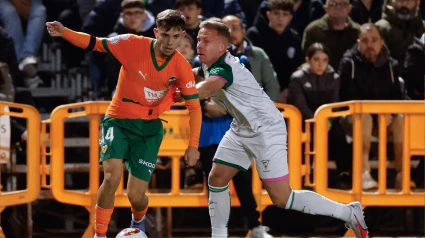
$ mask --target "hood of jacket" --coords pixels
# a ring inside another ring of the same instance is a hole
[[[384,45],[381,50],[381,51],[378,55],[377,60],[373,63],[366,61],[362,54],[361,54],[359,50],[359,46],[356,44],[350,49],[346,51],[343,57],[343,58],[347,58],[352,59],[355,61],[360,62],[364,64],[372,64],[376,67],[380,67],[387,63],[390,59],[390,53],[388,48]]]
[[[143,28],[141,32],[137,32],[129,31],[125,25],[124,22],[124,20],[120,17],[117,22],[114,28],[114,32],[120,34],[125,34],[129,33],[138,35],[142,35],[143,32],[145,32],[150,29],[155,25],[155,18],[152,14],[152,13],[147,10],[145,10],[145,12],[147,15],[146,19],[143,24]]]

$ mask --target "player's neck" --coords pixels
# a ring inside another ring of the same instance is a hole
[[[165,58],[170,57],[162,53],[160,49],[159,48],[159,44],[158,46],[157,41],[155,41],[154,44],[154,52],[155,56],[163,58]]]
[[[217,62],[223,55],[224,54],[227,52],[225,51],[226,52],[222,52],[219,56],[208,62],[203,63],[209,68],[212,64],[213,64]]]

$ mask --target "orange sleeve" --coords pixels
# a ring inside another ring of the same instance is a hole
[[[192,146],[198,149],[200,136],[200,132],[202,121],[202,113],[200,105],[199,99],[194,100],[195,99],[185,101],[186,106],[189,111],[189,123],[190,133],[189,146]]]
[[[102,45],[106,51],[111,54],[125,67],[131,62],[140,61],[141,57],[143,57],[148,54],[149,56],[149,52],[140,52],[144,49],[146,49],[145,44],[149,44],[149,39],[142,36],[138,36],[131,34],[125,34],[121,35],[117,35],[112,37],[106,38],[102,38],[101,41]]]
[[[86,49],[89,45],[90,44],[91,36],[88,34],[71,30],[67,28],[65,28],[65,32],[63,33],[62,38],[63,38],[72,44],[80,48]],[[102,52],[106,52],[105,48],[102,46],[101,39],[96,37],[95,40],[95,44],[93,50],[94,51]]]
[[[138,36],[130,34],[117,35],[113,37],[107,38],[103,38],[93,37],[94,41],[93,41],[91,36],[85,33],[80,32],[76,32],[67,28],[62,36],[62,37],[74,45],[81,48],[86,49],[90,44],[92,40],[94,45],[92,50],[95,51],[109,53],[113,55],[124,67],[130,62],[135,61],[138,56],[140,52],[137,52],[138,49],[141,49],[140,44],[140,40],[144,40],[144,36]]]
[[[177,82],[177,87],[179,88],[182,95],[185,100],[185,104],[189,112],[190,120],[189,118],[190,134],[189,146],[192,146],[198,148],[200,135],[200,131],[202,122],[202,112],[200,104],[199,98],[194,79],[194,75],[191,67],[189,63],[183,57],[178,61],[177,69],[180,71],[178,75]]]

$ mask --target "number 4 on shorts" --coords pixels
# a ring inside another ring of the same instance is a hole
[[[109,127],[107,131],[106,136],[103,136],[102,134],[101,138],[100,143],[103,144],[105,139],[111,141],[114,139],[113,127]]]
[[[114,128],[113,127],[109,127],[106,134],[105,139],[111,141],[114,139],[113,130]]]

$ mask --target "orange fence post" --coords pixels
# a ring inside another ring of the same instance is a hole
[[[311,146],[312,140],[311,131],[314,124],[314,119],[307,119],[309,120],[305,120],[305,128],[304,137],[303,141],[305,142],[304,154],[305,162],[304,161],[305,167],[305,180],[304,185],[309,187],[313,187],[315,186],[314,181],[312,183],[311,174],[311,156],[315,154],[315,152],[311,150]]]
[[[12,117],[27,118],[27,129],[28,133],[27,144],[27,158],[26,162],[27,168],[27,176],[26,180],[27,184],[27,188],[23,190],[7,192],[0,191],[0,213],[5,207],[28,203],[36,200],[40,192],[40,115],[36,108],[28,105],[3,102],[0,102],[0,115],[8,115]],[[0,236],[4,236],[4,235],[0,226]]]
[[[410,191],[410,157],[413,155],[425,155],[425,146],[424,141],[425,133],[424,128],[425,122],[425,109],[423,101],[350,101],[346,102],[324,105],[317,110],[315,116],[315,137],[319,139],[314,139],[315,147],[315,191],[331,199],[344,203],[348,203],[357,200],[362,202],[363,206],[425,206],[424,192],[414,192]],[[342,116],[351,116],[353,119],[353,187],[351,191],[345,191],[328,188],[328,153],[327,149],[328,137],[328,119]],[[362,114],[379,114],[379,171],[378,175],[379,179],[378,192],[367,192],[362,190]],[[402,191],[394,191],[386,189],[386,146],[387,140],[386,135],[385,114],[403,114],[404,118],[403,122],[404,132],[402,167],[403,174]]]
[[[41,188],[51,188],[51,185],[47,183],[47,176],[50,175],[50,167],[47,162],[47,160],[48,156],[50,160],[51,153],[47,151],[47,144],[49,141],[49,135],[47,132],[47,127],[50,123],[50,119],[47,120],[43,120],[41,124],[41,165],[40,169],[41,179]]]

